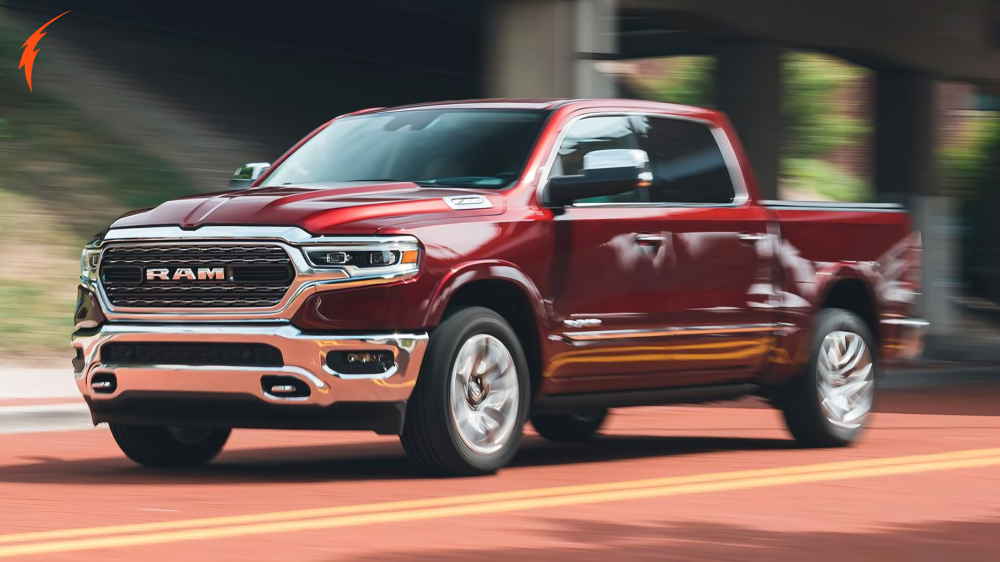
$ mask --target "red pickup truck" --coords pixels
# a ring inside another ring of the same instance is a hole
[[[409,456],[424,470],[445,474],[490,473],[511,462],[527,420],[542,437],[556,441],[588,439],[598,431],[610,407],[709,402],[756,394],[782,410],[792,435],[805,446],[840,446],[855,441],[871,408],[880,363],[919,353],[926,323],[912,316],[920,281],[920,240],[899,206],[759,201],[751,169],[728,119],[714,110],[627,100],[483,100],[366,110],[342,116],[318,128],[273,164],[245,165],[234,180],[250,187],[182,199],[123,216],[85,248],[76,316],[74,370],[95,422],[107,422],[125,455],[146,466],[205,464],[221,450],[233,427],[366,430],[399,435]]]

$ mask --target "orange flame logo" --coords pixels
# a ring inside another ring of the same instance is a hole
[[[45,34],[41,32],[49,25],[57,19],[69,12],[67,11],[54,18],[42,26],[30,36],[26,42],[22,46],[23,51],[18,69],[25,68],[25,74],[29,90],[32,91],[32,70],[35,57],[38,52],[36,48],[37,44]]]

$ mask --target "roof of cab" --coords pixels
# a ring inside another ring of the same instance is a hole
[[[582,99],[509,99],[497,98],[495,99],[476,99],[433,102],[391,107],[366,109],[355,113],[375,113],[439,107],[470,109],[554,110],[564,108],[595,109],[613,111],[648,111],[667,114],[682,115],[716,122],[722,114],[716,110],[683,105],[631,99],[598,98]]]

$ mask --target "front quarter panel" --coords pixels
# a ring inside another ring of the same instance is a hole
[[[448,222],[382,232],[386,234],[405,234],[417,237],[423,248],[419,275],[414,279],[396,284],[315,294],[302,308],[293,322],[303,330],[349,330],[364,329],[397,330],[433,327],[439,323],[452,296],[465,284],[484,279],[496,279],[513,283],[522,289],[534,305],[536,318],[544,318],[544,280],[548,278],[547,268],[551,262],[551,248],[545,239],[545,229],[531,217],[531,211],[523,211],[515,217],[509,212],[495,220]]]

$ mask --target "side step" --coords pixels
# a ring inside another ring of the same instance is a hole
[[[755,384],[744,383],[715,386],[633,390],[615,392],[557,395],[550,395],[539,398],[532,411],[534,413],[551,413],[570,412],[598,408],[609,408],[674,404],[693,404],[709,402],[732,400],[743,396],[757,393],[760,387]]]

